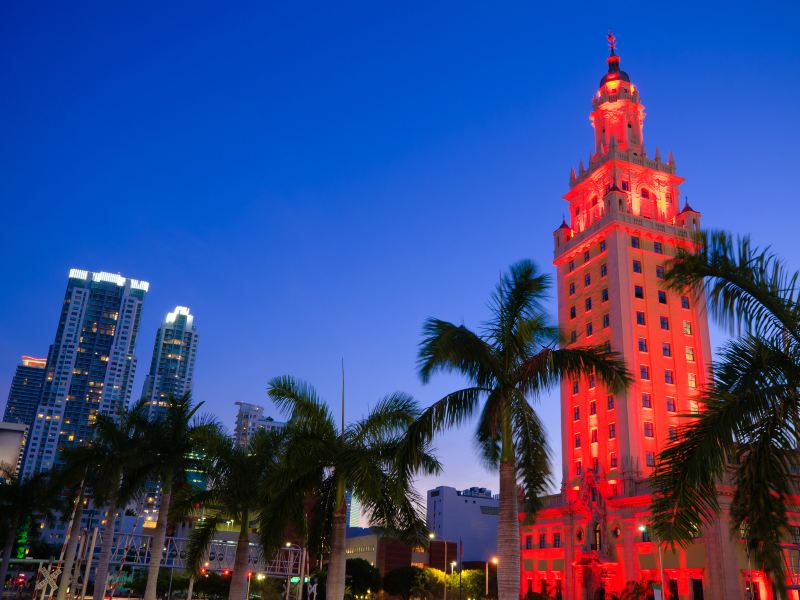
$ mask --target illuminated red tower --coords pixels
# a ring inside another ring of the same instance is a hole
[[[705,385],[711,358],[705,302],[668,289],[663,281],[665,264],[680,249],[694,250],[693,234],[699,230],[701,215],[687,204],[679,206],[681,182],[671,153],[665,162],[657,149],[650,158],[643,143],[644,108],[637,88],[621,68],[613,36],[609,35],[611,48],[607,70],[592,101],[591,123],[594,129],[594,144],[588,163],[571,172],[567,199],[569,216],[554,233],[560,325],[570,345],[606,345],[622,355],[634,380],[626,392],[612,396],[591,376],[561,383],[563,476],[562,493],[549,498],[533,525],[521,525],[521,595],[546,588],[560,598],[590,600],[623,588],[628,581],[663,582],[667,598],[702,600],[742,597],[745,579],[754,576],[741,565],[736,543],[730,541],[725,516],[687,551],[669,552],[652,540],[648,526],[651,497],[647,480],[659,452],[677,433],[677,429],[697,408],[698,390]]]

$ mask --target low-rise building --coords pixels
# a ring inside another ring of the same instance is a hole
[[[444,486],[427,491],[427,527],[433,534],[435,540],[449,541],[461,546],[461,556],[452,555],[452,560],[465,561],[488,561],[496,554],[499,507],[499,497],[486,488],[474,487],[462,490]]]

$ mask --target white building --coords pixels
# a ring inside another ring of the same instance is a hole
[[[154,420],[165,412],[171,396],[179,398],[185,394],[191,392],[197,351],[198,335],[193,323],[194,318],[188,307],[176,306],[174,311],[168,313],[157,332],[150,369],[144,383],[143,396],[148,402],[148,417]]]
[[[262,406],[240,402],[234,403],[239,407],[236,419],[234,434],[234,440],[238,445],[247,446],[257,431],[268,431],[283,428],[285,423],[276,421],[270,417],[264,415],[264,409]]]
[[[438,540],[462,544],[463,552],[462,561],[486,561],[496,554],[497,547],[497,530],[499,510],[499,496],[493,496],[488,489],[474,487],[459,491],[452,487],[440,486],[427,492],[427,527]]]

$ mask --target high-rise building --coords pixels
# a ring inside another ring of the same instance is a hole
[[[33,423],[40,398],[45,377],[46,358],[38,358],[30,356],[22,356],[21,362],[17,367],[11,386],[3,418],[4,422],[24,424],[29,428]]]
[[[187,307],[177,306],[174,311],[167,314],[157,332],[149,373],[145,380],[142,397],[148,402],[148,415],[150,419],[157,418],[167,408],[169,396],[180,397],[191,391],[198,341],[198,334],[193,325],[194,317]]]
[[[286,423],[276,421],[270,417],[264,415],[264,408],[258,405],[241,402],[234,403],[239,407],[236,419],[234,433],[234,441],[241,446],[247,446],[258,431],[269,431],[285,427]]]
[[[621,355],[634,380],[625,392],[611,395],[592,374],[561,382],[563,478],[561,494],[547,498],[533,525],[521,525],[521,593],[548,591],[569,600],[602,597],[621,590],[629,581],[662,582],[666,597],[698,600],[744,598],[745,580],[763,580],[755,565],[750,567],[730,535],[725,514],[688,548],[674,551],[658,544],[649,529],[651,493],[648,481],[658,454],[698,410],[698,393],[707,384],[711,355],[704,298],[668,288],[664,281],[665,264],[681,250],[693,252],[701,215],[687,204],[679,208],[681,182],[671,152],[665,162],[657,148],[652,156],[645,149],[643,137],[644,110],[639,90],[622,69],[613,44],[607,70],[592,101],[591,123],[594,129],[594,146],[587,165],[581,163],[577,175],[573,168],[567,194],[569,216],[554,233],[554,263],[557,269],[558,319],[569,346],[607,346]],[[728,497],[719,498],[723,509],[731,503]]]
[[[459,490],[445,485],[427,491],[426,525],[429,531],[433,533],[436,540],[455,543],[462,548],[462,556],[451,555],[451,560],[476,561],[488,561],[497,551],[497,533],[499,510],[499,496],[493,496],[489,489],[477,487]]]
[[[48,353],[46,374],[41,397],[27,443],[22,471],[25,476],[51,468],[57,460],[58,452],[63,447],[85,443],[93,436],[93,426],[98,414],[115,414],[126,407],[131,394],[136,362],[134,350],[143,303],[149,286],[148,282],[123,277],[117,274],[71,269],[54,341]]]

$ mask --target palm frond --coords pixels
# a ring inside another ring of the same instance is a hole
[[[591,346],[589,347],[552,349],[544,348],[536,354],[526,359],[519,367],[515,378],[519,383],[520,389],[526,394],[534,394],[551,387],[564,377],[585,376],[593,372],[610,393],[616,393],[627,387],[632,379],[620,355],[602,346]]]
[[[544,427],[538,416],[522,393],[516,392],[513,397],[513,417],[514,443],[517,455],[517,464],[519,475],[525,494],[525,508],[528,518],[532,518],[541,506],[541,498],[548,491],[551,481],[550,450]]]
[[[191,530],[187,552],[187,567],[191,573],[196,573],[200,567],[217,530],[224,520],[218,516],[207,516],[200,520]]]
[[[457,326],[449,322],[437,319],[428,319],[423,326],[423,340],[420,345],[418,357],[418,371],[423,382],[427,383],[433,373],[457,371],[464,375],[477,386],[487,387],[495,378],[498,368],[490,346],[479,336],[464,326]]]

